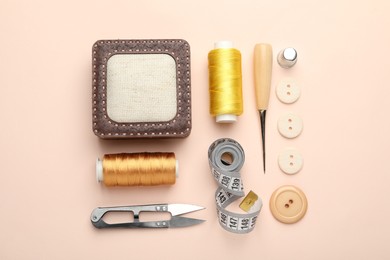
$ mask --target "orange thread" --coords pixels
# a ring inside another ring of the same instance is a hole
[[[120,154],[108,154],[103,156],[103,181],[106,186],[149,186],[174,184],[176,180],[176,159],[174,153],[133,153],[129,154],[124,153]]]

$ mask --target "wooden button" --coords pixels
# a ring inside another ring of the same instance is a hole
[[[303,122],[301,118],[297,115],[292,113],[290,113],[280,117],[278,121],[278,129],[280,134],[285,137],[290,139],[296,137],[300,135],[303,129]]]
[[[299,85],[296,83],[294,79],[290,78],[283,78],[279,83],[276,88],[276,94],[279,100],[284,103],[289,104],[296,102],[299,99],[301,92]]]
[[[278,163],[280,168],[284,173],[289,174],[295,174],[299,172],[302,169],[303,165],[303,158],[302,156],[296,149],[292,148],[287,148],[279,154],[278,159]]]
[[[270,209],[274,217],[279,221],[283,223],[290,224],[295,223],[302,219],[306,213],[308,204],[305,194],[299,188],[290,185],[286,185],[279,188],[272,194],[270,201]]]

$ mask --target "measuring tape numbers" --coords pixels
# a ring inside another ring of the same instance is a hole
[[[216,191],[215,196],[218,217],[220,225],[227,231],[241,234],[248,233],[254,229],[256,221],[262,206],[262,200],[252,191],[248,194],[240,204],[240,208],[248,212],[246,213],[235,213],[227,210],[226,207],[236,200],[245,196],[240,170],[244,164],[245,158],[244,150],[239,143],[232,139],[227,138],[223,138],[217,140],[210,145],[208,152],[208,157],[212,175],[217,182],[219,187]]]

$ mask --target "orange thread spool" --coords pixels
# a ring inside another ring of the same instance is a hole
[[[177,161],[174,153],[123,153],[121,154],[108,154],[104,155],[103,160],[98,159],[96,167],[97,178],[99,182],[103,182],[107,186],[144,186],[167,185],[175,184],[177,172]]]

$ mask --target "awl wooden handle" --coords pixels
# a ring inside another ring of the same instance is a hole
[[[270,93],[272,72],[272,60],[273,58],[271,45],[262,43],[255,45],[254,56],[254,70],[255,88],[257,107],[258,110],[266,110],[268,107]]]

